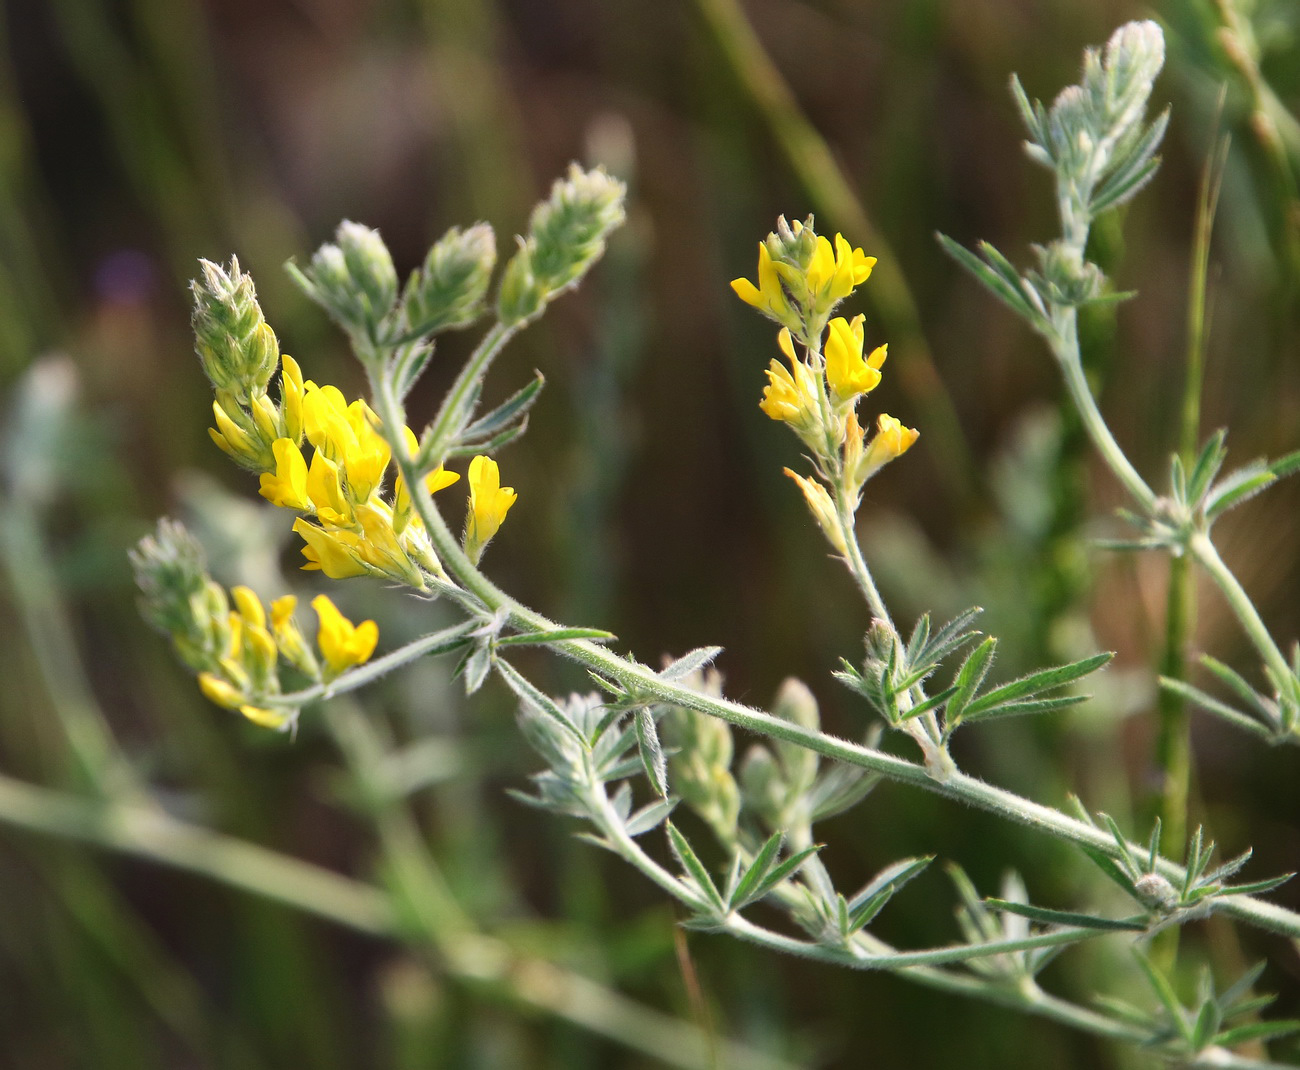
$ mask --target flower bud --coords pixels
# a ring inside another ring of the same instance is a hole
[[[495,238],[491,227],[484,222],[463,231],[454,226],[430,249],[422,268],[411,275],[403,297],[403,316],[407,333],[426,335],[445,330],[468,326],[478,318],[496,261]]]
[[[262,315],[251,276],[241,272],[237,258],[232,257],[228,271],[208,260],[201,260],[203,278],[191,282],[194,307],[192,322],[196,340],[196,350],[205,372],[216,388],[230,392],[242,403],[250,403],[254,396],[264,391],[280,360],[277,338]]]

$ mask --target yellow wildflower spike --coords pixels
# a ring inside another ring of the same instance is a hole
[[[381,502],[371,502],[357,510],[356,517],[362,528],[362,536],[358,541],[354,551],[358,557],[378,570],[401,582],[420,589],[425,587],[424,578],[411,561],[401,544],[395,531],[391,512],[388,506]]]
[[[815,252],[805,272],[808,290],[815,298],[819,295],[823,287],[833,279],[836,271],[836,257],[830,241],[824,236],[819,235],[816,240]]]
[[[247,586],[240,585],[232,588],[230,593],[245,624],[264,629],[266,622],[266,615],[262,604],[256,593]]]
[[[303,409],[304,383],[300,367],[291,355],[283,354],[281,358],[282,366],[281,391],[281,412],[285,435],[297,444],[301,442],[303,434]]]
[[[297,598],[292,595],[286,595],[273,601],[270,608],[271,627],[281,651],[286,658],[309,676],[314,677],[318,675],[319,670],[315,659],[294,619],[297,602]]]
[[[312,506],[308,491],[308,467],[300,448],[292,438],[279,438],[272,443],[272,450],[276,463],[275,473],[263,473],[259,478],[259,493],[273,504],[302,511],[308,511]]]
[[[276,710],[261,708],[249,705],[239,706],[239,712],[251,722],[261,727],[276,729],[282,728],[292,715],[288,710]]]
[[[847,555],[847,548],[838,524],[838,519],[834,504],[826,488],[820,483],[798,474],[788,468],[783,468],[785,474],[794,479],[799,486],[816,521],[832,545],[839,553]]]
[[[313,455],[306,479],[307,495],[318,516],[324,521],[335,524],[347,524],[352,522],[352,510],[342,491],[338,466],[319,449]]]
[[[305,388],[302,406],[304,430],[309,442],[319,451],[324,451],[333,462],[342,463],[351,448],[355,446],[355,436],[347,416],[347,405],[342,393],[334,386],[317,387],[309,383]]]
[[[278,636],[291,625],[297,602],[296,596],[289,594],[276,599],[272,601],[270,617],[272,628]]]
[[[477,562],[483,548],[499,529],[507,513],[518,497],[513,488],[499,486],[499,465],[488,456],[478,455],[471,461],[468,476],[470,486],[465,551],[472,561]]]
[[[361,563],[340,536],[351,534],[344,532],[330,532],[299,517],[295,522],[293,528],[304,540],[306,544],[301,552],[308,563],[302,566],[303,570],[321,570],[330,579],[343,579],[367,574],[370,570]]]
[[[377,430],[378,418],[363,399],[358,399],[347,408],[346,414],[354,439],[345,452],[344,462],[350,496],[358,504],[365,502],[379,485],[391,458],[391,451],[387,442]]]
[[[362,664],[370,658],[377,644],[378,628],[374,621],[369,620],[355,626],[340,612],[326,595],[322,594],[311,600],[319,620],[317,642],[327,667],[329,676],[336,676],[351,667]]]
[[[864,316],[858,315],[851,323],[842,317],[831,319],[824,349],[827,381],[837,401],[841,403],[848,402],[875,388],[881,380],[879,365],[874,366],[863,360],[864,330]],[[879,359],[883,364],[883,352]]]
[[[198,683],[202,692],[209,700],[218,705],[227,708],[236,708],[244,704],[245,700],[243,695],[234,687],[222,678],[211,672],[201,672],[198,677]]]

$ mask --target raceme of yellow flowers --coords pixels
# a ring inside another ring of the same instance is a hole
[[[836,306],[869,276],[875,261],[837,234],[833,242],[815,233],[812,221],[787,223],[782,216],[775,231],[759,244],[757,284],[741,277],[730,284],[740,298],[780,324],[778,344],[790,366],[772,359],[760,407],[769,418],[786,423],[810,450],[821,475],[830,485],[784,470],[798,483],[814,516],[838,552],[846,552],[836,501],[843,500],[856,509],[864,483],[884,465],[908,450],[920,434],[886,413],[878,416],[876,433],[868,440],[857,418],[857,401],[879,385],[888,347],[881,345],[865,353],[865,316],[830,318]],[[801,359],[795,350],[797,342],[805,351]]]

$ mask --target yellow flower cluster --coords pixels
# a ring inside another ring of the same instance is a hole
[[[280,694],[278,665],[282,657],[311,679],[332,679],[350,667],[364,663],[372,654],[379,636],[373,620],[354,627],[324,594],[316,597],[312,603],[319,619],[317,645],[324,662],[324,670],[294,620],[297,599],[290,594],[273,601],[268,615],[257,595],[249,587],[237,586],[229,592],[237,608],[228,612],[225,624],[229,640],[213,668],[200,672],[197,680],[204,695],[220,706],[239,710],[248,720],[263,727],[282,728],[291,721],[297,711],[288,707],[267,707],[264,700]]]
[[[772,359],[759,408],[772,419],[787,423],[810,450],[829,486],[785,469],[798,483],[814,516],[837,551],[847,553],[836,501],[840,498],[856,506],[864,483],[884,465],[908,450],[919,435],[888,414],[879,415],[876,434],[867,440],[855,410],[860,399],[879,385],[888,347],[865,350],[865,316],[828,318],[833,307],[869,276],[875,261],[837,234],[833,244],[802,223],[787,224],[782,217],[775,232],[759,245],[758,284],[739,278],[730,284],[741,299],[782,324],[777,341],[790,366]],[[796,340],[805,346],[802,360],[796,352]]]

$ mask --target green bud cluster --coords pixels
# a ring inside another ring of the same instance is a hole
[[[553,297],[576,283],[604,252],[606,237],[624,220],[625,185],[599,168],[587,171],[572,163],[566,177],[555,182],[547,199],[533,209],[528,238],[519,240],[519,249],[505,267],[498,296],[498,313],[504,325],[515,326],[534,318]]]
[[[425,336],[444,330],[469,326],[479,317],[497,258],[494,231],[488,223],[478,223],[463,231],[457,227],[451,228],[430,250],[421,269],[412,273],[403,293],[402,306],[404,334]]]
[[[747,752],[740,771],[740,778],[745,810],[755,812],[769,829],[783,829],[808,821],[812,814],[795,812],[801,807],[807,809],[811,801],[810,792],[817,777],[819,758],[814,752],[783,741],[775,741],[771,748],[757,743]],[[773,714],[812,731],[819,731],[820,723],[818,705],[810,690],[800,681],[792,677],[784,680],[773,707]]]
[[[241,271],[237,257],[232,257],[228,270],[207,260],[201,260],[202,278],[191,282],[194,305],[192,324],[196,340],[196,350],[206,374],[216,388],[227,392],[246,404],[264,391],[279,362],[279,347],[275,334],[263,317],[251,276]]]
[[[218,663],[230,644],[229,601],[223,588],[208,576],[205,553],[199,543],[180,522],[164,518],[159,521],[156,533],[142,538],[130,554],[137,584],[142,593],[142,612],[148,622],[172,639],[181,658],[195,671],[208,670]]]
[[[379,326],[392,309],[397,297],[398,279],[391,255],[378,231],[345,219],[337,229],[334,243],[324,243],[313,256],[310,265],[303,271],[290,270],[298,284],[346,330],[353,335],[369,338],[377,337]]]
[[[809,214],[801,225],[797,223],[792,227],[783,214],[778,217],[776,230],[769,233],[764,242],[774,262],[786,263],[800,272],[806,272],[816,251],[816,234],[813,215]]]
[[[736,840],[740,803],[740,792],[730,770],[734,749],[731,729],[725,722],[698,712],[679,707],[670,707],[659,722],[659,730],[665,743],[671,750],[668,762],[670,781],[685,803],[707,822],[723,845],[732,845]],[[684,683],[706,694],[721,696],[721,677],[715,670],[687,678]]]

